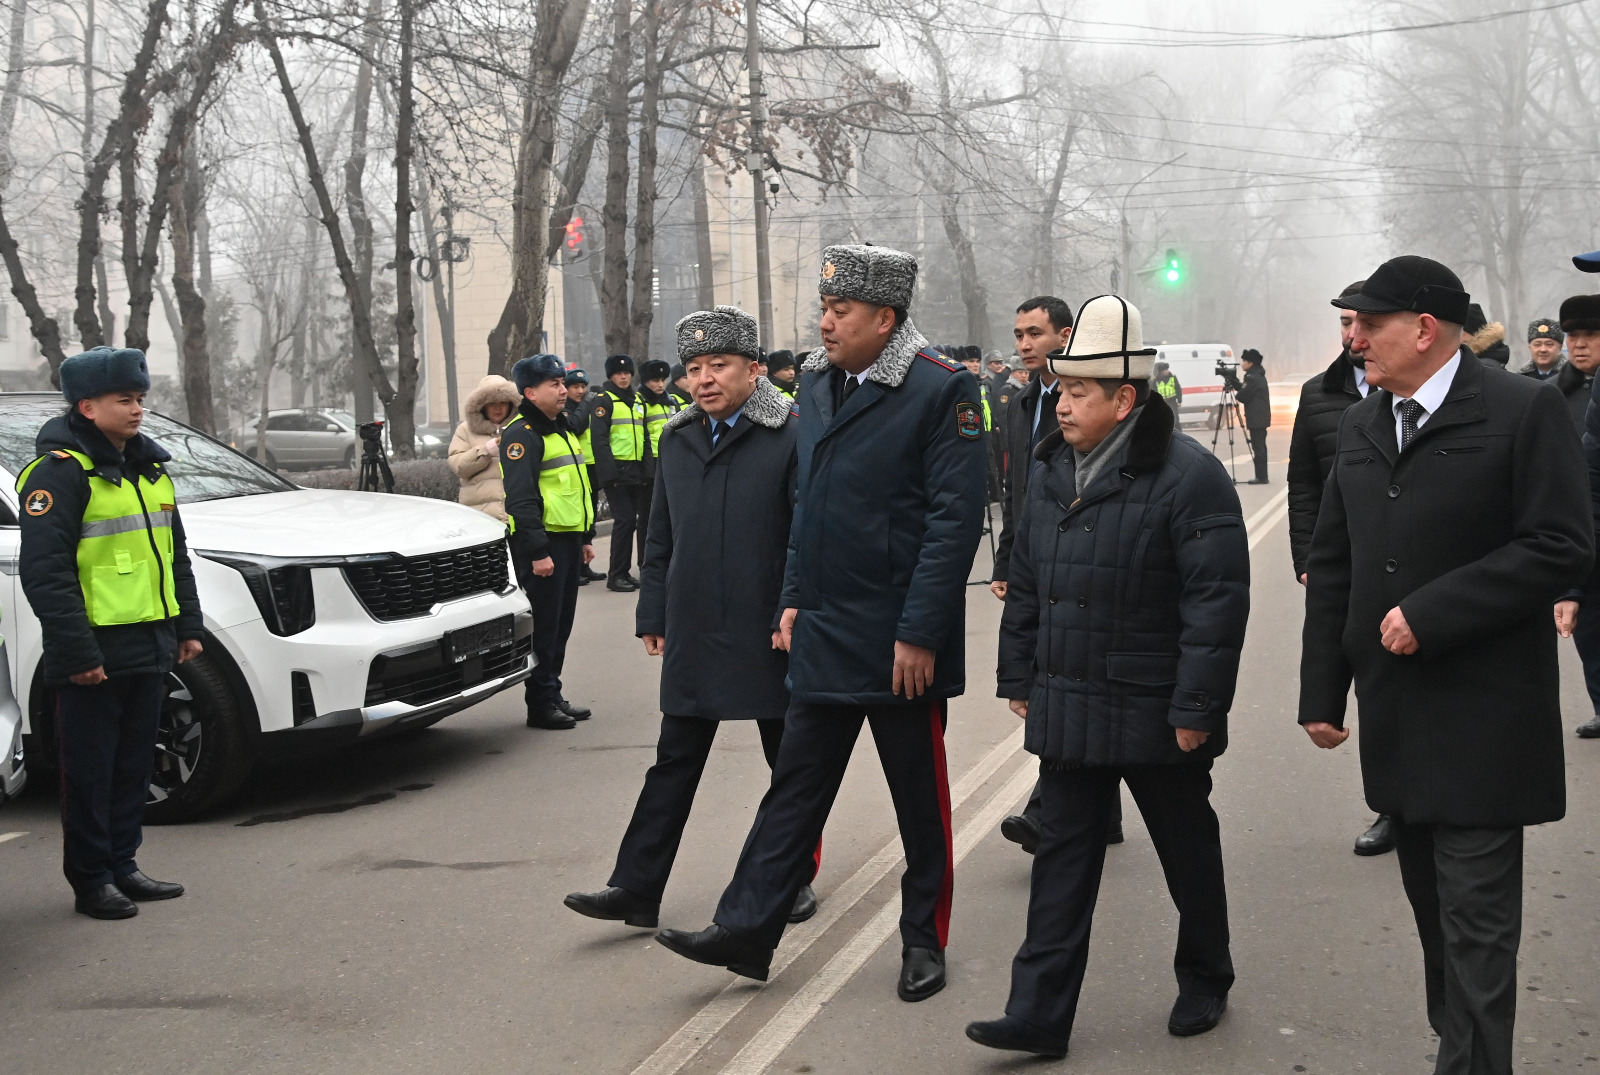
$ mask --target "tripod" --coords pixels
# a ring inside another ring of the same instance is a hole
[[[394,493],[394,480],[381,441],[383,422],[375,422],[360,425],[357,430],[364,444],[358,477],[357,489],[363,491],[378,491],[381,483],[383,492]]]
[[[1225,383],[1213,430],[1211,449],[1214,456],[1217,451],[1218,441],[1225,426],[1227,434],[1227,445],[1229,452],[1228,469],[1233,483],[1238,484],[1234,466],[1235,438],[1235,429],[1239,424],[1236,419],[1237,405],[1234,388]]]

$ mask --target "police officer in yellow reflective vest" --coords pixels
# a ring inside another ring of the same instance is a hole
[[[635,364],[631,355],[615,354],[605,359],[606,382],[601,386],[590,409],[590,433],[595,455],[595,478],[605,492],[613,523],[606,589],[628,593],[637,590],[639,581],[630,574],[636,543],[642,564],[652,489],[653,460],[646,425],[646,403],[634,388]]]
[[[690,404],[669,388],[668,381],[671,366],[663,360],[651,359],[642,363],[640,376],[643,383],[641,394],[645,404],[646,426],[649,439],[652,461],[658,458],[661,435],[669,419]]]
[[[573,431],[577,433],[586,463],[586,474],[591,487],[591,501],[598,514],[598,486],[594,474],[594,458],[590,429],[590,410],[593,401],[588,398],[588,378],[585,371],[569,363],[565,376],[566,400],[564,408],[567,419]],[[591,564],[585,563],[580,570],[580,587],[596,580],[603,581],[606,576],[594,570]]]
[[[172,666],[201,654],[201,613],[165,449],[140,431],[150,380],[144,354],[137,350],[100,347],[65,360],[58,373],[70,411],[45,423],[36,440],[37,457],[18,477],[21,541],[19,573],[24,593],[42,628],[44,680],[55,693],[54,723],[59,746],[64,872],[75,892],[77,912],[99,919],[126,919],[139,913],[134,902],[181,897],[183,886],[146,877],[134,858],[142,839],[142,818],[154,767],[162,707]]]
[[[562,694],[561,674],[567,642],[574,622],[581,568],[593,558],[594,510],[586,463],[579,439],[566,416],[566,371],[557,355],[542,353],[520,359],[512,369],[512,379],[523,398],[518,411],[502,430],[500,451],[511,554],[519,582],[529,599],[534,619],[532,642],[536,665],[526,683],[527,723],[529,728],[568,729],[591,715],[590,710],[567,701]]]

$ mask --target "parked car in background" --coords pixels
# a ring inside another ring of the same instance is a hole
[[[260,759],[329,748],[377,735],[425,727],[525,679],[531,670],[531,613],[511,574],[503,524],[473,509],[444,501],[388,494],[299,488],[226,445],[160,414],[148,412],[142,429],[173,455],[167,469],[176,487],[203,613],[204,653],[169,674],[147,817],[153,824],[186,820],[216,808],[235,793]],[[14,477],[36,457],[35,436],[45,421],[63,411],[59,393],[0,393],[0,621],[13,691],[21,712],[29,766],[51,760],[53,692],[41,679],[41,632],[17,578],[20,538]],[[0,695],[0,730],[7,729],[4,697]]]
[[[359,450],[355,423],[343,411],[301,408],[269,411],[267,415],[263,461],[272,469],[313,469],[333,467],[353,468]],[[257,420],[252,418],[234,434],[231,445],[254,458],[257,454]]]

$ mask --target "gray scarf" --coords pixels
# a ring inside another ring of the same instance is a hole
[[[1143,409],[1142,404],[1133,409],[1125,420],[1119,423],[1103,441],[1088,453],[1079,452],[1074,448],[1075,468],[1075,487],[1077,495],[1081,497],[1096,476],[1114,459],[1120,459],[1132,429]]]

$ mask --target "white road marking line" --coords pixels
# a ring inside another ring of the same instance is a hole
[[[898,929],[901,903],[898,893],[814,976],[759,1030],[721,1071],[721,1075],[762,1075],[833,997]],[[984,836],[988,835],[1022,796],[1027,794],[1037,776],[1037,765],[1029,758],[961,829],[954,839],[954,863],[959,864]]]
[[[737,977],[635,1069],[631,1075],[674,1075],[690,1062],[766,986]],[[897,835],[822,902],[818,914],[810,921],[787,930],[770,967],[769,982],[774,979],[862,899],[904,859],[902,849]],[[1021,750],[1023,733],[1020,727],[965,773],[951,790],[952,811],[958,808]]]
[[[1285,487],[1247,521],[1248,546],[1252,551],[1277,525],[1287,515],[1286,504],[1288,491]]]
[[[29,834],[25,831],[13,831],[15,832],[0,833],[0,843],[4,843],[11,840],[19,838]]]

